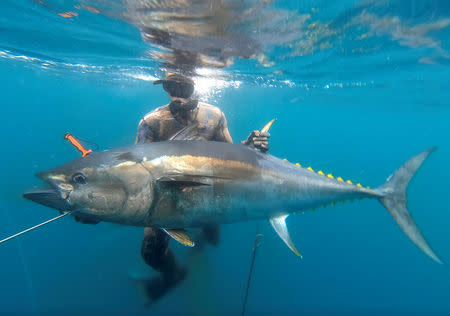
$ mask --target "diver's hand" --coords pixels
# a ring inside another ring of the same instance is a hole
[[[270,136],[269,132],[265,133],[260,133],[259,131],[255,130],[248,136],[247,140],[241,142],[242,144],[252,146],[264,153],[268,151],[269,150],[269,146],[268,139]]]

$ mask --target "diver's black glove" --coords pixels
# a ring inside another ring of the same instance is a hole
[[[269,132],[265,133],[260,133],[259,131],[255,130],[248,136],[247,140],[241,142],[242,144],[252,146],[264,153],[268,151],[269,150],[269,146],[268,139],[270,136]]]

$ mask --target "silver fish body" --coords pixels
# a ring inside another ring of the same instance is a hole
[[[152,226],[169,230],[268,218],[277,232],[292,250],[297,252],[288,235],[284,220],[291,213],[312,209],[323,205],[356,198],[374,198],[379,200],[388,210],[405,233],[426,253],[436,261],[441,262],[428,245],[406,209],[406,186],[413,175],[433,149],[425,151],[413,157],[399,169],[387,183],[376,189],[366,188],[301,167],[244,145],[198,141],[168,141],[133,146],[95,153],[37,175],[50,184],[53,190],[53,197],[46,191],[45,197],[37,192],[25,193],[25,197],[36,202],[59,209],[64,200],[66,210],[91,216],[98,220],[138,226]]]

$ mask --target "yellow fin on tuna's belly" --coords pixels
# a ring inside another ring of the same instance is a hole
[[[189,236],[184,229],[163,229],[168,235],[180,243],[185,246],[191,247],[195,246],[195,243],[194,242]]]

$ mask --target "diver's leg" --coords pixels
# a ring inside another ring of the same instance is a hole
[[[209,225],[204,227],[203,228],[203,234],[204,238],[208,243],[213,245],[216,246],[219,244],[220,238],[220,226],[218,225]]]
[[[173,287],[181,281],[183,280],[186,275],[186,270],[177,265],[174,254],[168,246],[170,238],[162,229],[146,227],[144,233],[144,237],[142,245],[141,252],[144,261],[156,271],[161,272],[161,276],[156,277],[146,282],[146,290],[147,294],[151,300],[155,300],[161,297]]]
[[[155,270],[162,272],[167,264],[174,262],[173,255],[168,247],[170,237],[166,233],[160,229],[147,227],[144,231],[144,236],[141,249],[141,254],[145,262]]]

